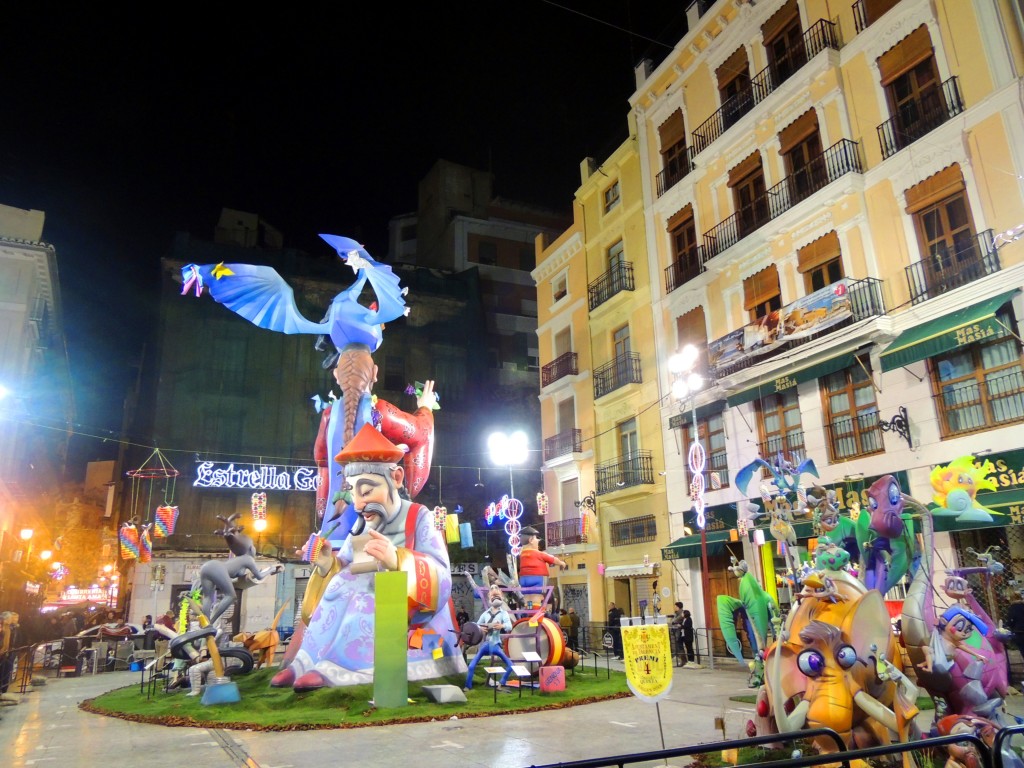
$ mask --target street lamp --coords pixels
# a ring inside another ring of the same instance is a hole
[[[699,359],[699,351],[693,344],[686,344],[680,352],[668,359],[669,372],[673,375],[672,395],[680,404],[681,411],[687,398],[690,399],[693,436],[688,454],[688,464],[690,480],[690,495],[697,525],[700,531],[701,547],[701,569],[702,603],[706,628],[710,628],[709,587],[709,574],[707,554],[706,521],[704,511],[704,494],[705,486],[703,473],[706,462],[706,453],[700,442],[696,411],[696,395],[704,384],[704,380],[696,370]],[[708,655],[711,659],[711,639],[709,630],[708,639]]]
[[[267,529],[267,518],[258,518],[253,521],[253,526],[258,535],[256,550],[258,555],[260,554],[262,537],[262,533]]]
[[[510,490],[509,497],[514,499],[514,490],[512,472],[512,465],[521,464],[526,461],[528,454],[527,434],[520,430],[509,435],[500,431],[491,434],[488,438],[488,446],[491,460],[494,464],[508,466],[509,472]]]

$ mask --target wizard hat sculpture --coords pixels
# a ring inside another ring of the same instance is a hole
[[[396,463],[404,457],[404,451],[393,444],[369,423],[366,423],[335,457],[335,461],[341,464],[355,462]]]

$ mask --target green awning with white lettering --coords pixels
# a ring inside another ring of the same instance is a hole
[[[679,538],[671,544],[661,549],[663,561],[692,558],[701,558],[701,538],[699,534]],[[730,531],[715,531],[706,533],[706,541],[708,557],[719,555],[725,552],[725,546],[730,540]],[[737,548],[742,546],[738,541]]]
[[[1002,330],[995,316],[1000,308],[1016,296],[1020,289],[1010,291],[911,328],[900,334],[880,355],[882,370],[885,372],[947,352],[959,346],[990,338]]]
[[[788,371],[771,380],[728,396],[727,403],[731,407],[784,391],[804,382],[817,379],[848,367],[854,363],[856,353],[846,353],[794,371]]]
[[[697,422],[718,414],[724,411],[726,404],[726,400],[719,400],[700,406],[696,410]],[[689,426],[692,424],[693,411],[687,409],[669,419],[669,428],[674,429]]]

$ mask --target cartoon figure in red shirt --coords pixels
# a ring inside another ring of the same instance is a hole
[[[563,569],[568,566],[564,561],[546,552],[541,551],[539,547],[540,541],[539,531],[528,525],[521,530],[522,544],[519,567],[519,581],[523,594],[543,594],[548,572],[549,565],[556,564]]]

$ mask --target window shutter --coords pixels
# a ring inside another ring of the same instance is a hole
[[[716,71],[716,76],[718,83],[719,90],[721,90],[733,80],[740,76],[749,76],[746,49],[741,45]]]
[[[882,86],[887,86],[894,80],[934,54],[926,25],[922,25],[878,58]]]
[[[883,15],[897,4],[900,0],[865,0],[864,4],[867,23],[870,24],[876,21]]]
[[[832,231],[798,250],[798,272],[804,273],[814,269],[841,255],[840,245],[836,231]]]
[[[703,307],[698,307],[676,318],[677,334],[677,351],[688,343],[702,349],[707,345],[707,329]]]
[[[812,108],[784,128],[779,134],[780,146],[780,153],[784,155],[790,152],[794,147],[807,138],[818,131],[818,121],[816,111]]]
[[[905,191],[905,195],[907,203],[906,212],[912,214],[931,206],[964,190],[965,186],[962,174],[958,164],[953,164],[911,188]]]
[[[666,231],[673,232],[680,228],[681,225],[694,218],[693,209],[692,204],[688,204],[672,215],[668,220],[666,224]]]
[[[759,151],[755,150],[754,152],[730,170],[727,184],[731,189],[756,171],[761,170],[761,160]]]
[[[780,285],[776,265],[772,265],[745,279],[743,284],[744,288],[744,308],[748,311],[762,304],[780,293]]]
[[[676,109],[658,128],[660,143],[660,151],[663,153],[679,143],[685,141],[685,126],[684,119],[681,109]]]
[[[793,19],[798,17],[798,9],[796,0],[788,0],[783,6],[770,17],[761,27],[763,41],[766,46],[792,23]]]

